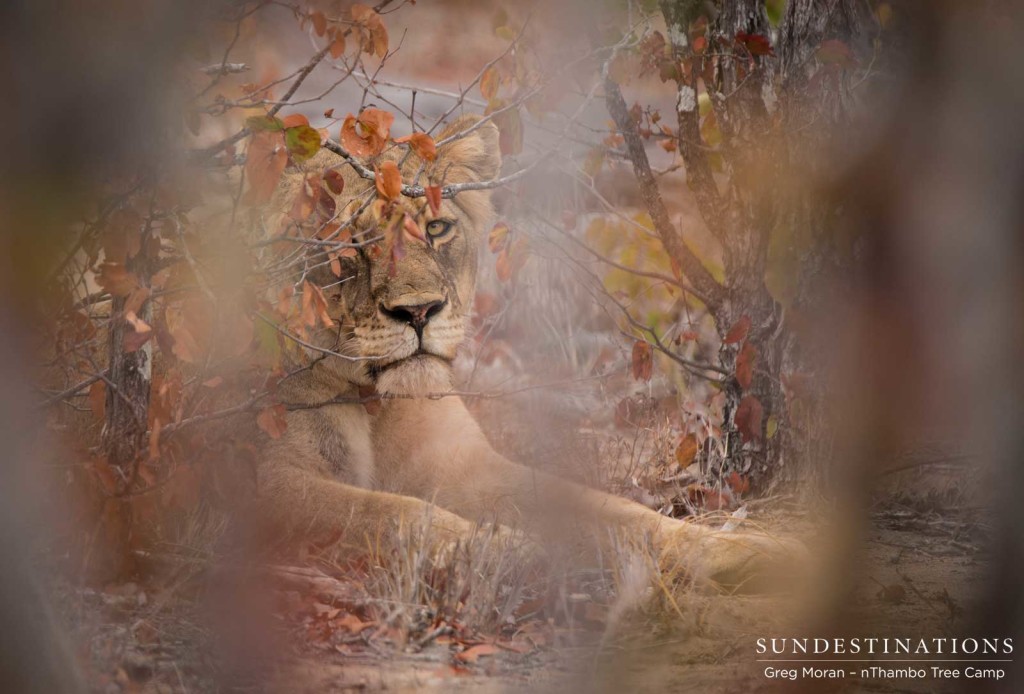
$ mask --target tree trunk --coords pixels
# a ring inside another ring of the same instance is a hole
[[[103,548],[91,569],[102,575],[123,576],[130,573],[134,564],[130,550],[132,523],[130,501],[127,496],[135,479],[141,452],[147,449],[148,414],[152,380],[152,340],[130,352],[125,338],[134,330],[126,319],[127,296],[113,297],[109,331],[109,355],[106,404],[106,418],[102,439],[106,460],[116,479],[116,492],[112,498],[107,499],[103,514]],[[138,253],[126,260],[125,269],[136,276],[139,286],[148,288],[153,274],[151,216],[140,231],[142,239]],[[147,324],[151,323],[151,302],[147,299],[138,310],[137,316]]]

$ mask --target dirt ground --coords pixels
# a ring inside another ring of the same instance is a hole
[[[401,691],[502,691],[759,692],[793,687],[767,678],[755,652],[756,638],[807,632],[805,596],[776,597],[708,596],[688,590],[673,591],[674,605],[663,598],[642,600],[624,613],[579,611],[579,620],[558,617],[515,632],[480,637],[478,642],[437,629],[421,631],[417,641],[406,643],[398,632],[361,620],[360,589],[309,567],[273,567],[269,573],[240,580],[181,565],[157,585],[122,584],[96,589],[57,584],[58,612],[94,692],[286,691],[291,692]],[[987,563],[981,549],[985,526],[976,512],[958,505],[949,493],[932,490],[922,495],[888,491],[873,508],[862,554],[851,564],[860,570],[832,621],[844,635],[913,636],[961,636],[969,626],[975,589]],[[929,692],[950,690],[951,682],[848,678],[844,682],[816,681],[803,691]],[[251,623],[217,624],[220,611],[236,622],[240,611],[217,609],[259,583],[277,602],[269,611],[273,624],[256,615]],[[812,531],[810,519],[788,519]],[[224,633],[243,634],[226,645]]]

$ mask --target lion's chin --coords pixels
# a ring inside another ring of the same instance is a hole
[[[390,365],[377,376],[376,389],[379,393],[395,395],[409,395],[413,396],[448,391],[452,385],[452,377],[450,365],[439,357],[423,354],[419,354]]]

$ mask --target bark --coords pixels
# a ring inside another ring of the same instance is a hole
[[[740,49],[737,58],[720,58],[716,63],[692,51],[687,36],[692,22],[704,6],[681,0],[666,0],[661,3],[674,56],[684,66],[677,81],[677,112],[680,150],[701,216],[722,245],[725,274],[723,300],[710,309],[721,338],[743,317],[751,319],[751,330],[740,344],[723,344],[719,354],[720,365],[731,375],[725,382],[724,432],[728,451],[720,470],[748,473],[756,480],[768,476],[779,450],[766,444],[768,420],[783,408],[779,377],[781,361],[781,311],[764,284],[768,244],[772,221],[771,206],[766,176],[750,175],[755,172],[763,174],[770,159],[767,142],[768,112],[761,93],[770,82],[769,61],[759,55],[751,58]],[[768,35],[768,21],[760,0],[737,0],[720,5],[720,12],[708,31],[708,46],[732,45],[737,34]],[[701,135],[697,97],[698,77],[702,78],[710,96],[723,137],[722,153],[727,167],[722,191],[715,180]],[[736,414],[744,397],[753,396],[764,412],[754,437],[745,441],[736,422]],[[747,342],[756,352],[754,380],[745,391],[735,376],[737,357]]]

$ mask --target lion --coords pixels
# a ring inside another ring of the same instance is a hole
[[[649,539],[660,555],[682,566],[692,577],[737,586],[785,547],[769,536],[720,531],[667,517],[634,502],[558,478],[507,459],[494,450],[459,396],[436,397],[453,388],[452,365],[469,323],[477,272],[478,245],[494,220],[489,190],[472,188],[442,201],[435,215],[423,198],[403,197],[396,202],[423,231],[423,241],[406,240],[404,257],[397,263],[366,248],[341,259],[340,277],[323,261],[310,263],[307,278],[320,284],[335,328],[318,331],[313,365],[281,381],[277,397],[289,407],[285,434],[263,446],[257,470],[259,514],[289,535],[350,546],[383,541],[397,542],[400,528],[438,544],[468,542],[483,524],[524,529],[541,516],[591,527],[596,544],[616,533]],[[456,138],[438,148],[434,162],[423,161],[410,152],[400,164],[404,181],[423,184],[441,179],[445,184],[490,181],[498,175],[501,163],[497,127],[478,116],[464,116],[451,123],[438,139]],[[374,184],[324,149],[311,160],[286,172],[270,209],[285,210],[307,174],[334,168],[344,175],[344,188],[336,200],[341,219],[356,209]],[[359,238],[379,236],[371,205],[363,205],[352,232]],[[379,412],[371,414],[358,399],[369,390],[381,395]],[[381,158],[399,161],[400,152],[384,153]]]

